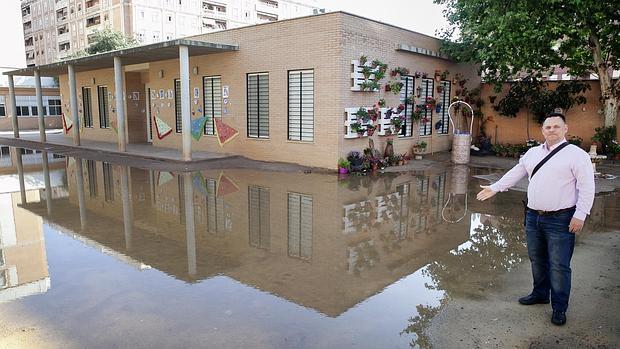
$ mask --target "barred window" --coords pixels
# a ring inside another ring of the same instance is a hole
[[[439,120],[440,124],[438,128],[438,134],[449,134],[449,126],[450,120],[449,122],[448,108],[450,104],[451,86],[451,81],[441,81],[442,91],[440,95],[440,99],[439,101],[442,105],[441,111],[439,116]]]
[[[249,186],[248,189],[249,235],[249,245],[255,247],[265,249],[269,249],[270,245],[270,194],[269,189],[256,186]]]
[[[412,97],[414,92],[414,76],[406,75],[401,77],[401,82],[403,86],[400,92],[400,102],[406,106],[403,112],[405,116],[405,121],[398,137],[413,137],[413,127],[412,114],[414,106]],[[408,99],[410,99],[408,104]]]
[[[247,136],[253,138],[269,138],[269,73],[253,73],[251,74],[247,74]]]
[[[313,200],[312,196],[294,193],[288,193],[288,255],[297,258],[304,260],[312,260],[313,236]]]
[[[108,86],[97,86],[98,96],[98,102],[99,118],[100,128],[109,128],[110,126],[109,112],[108,91]]]
[[[207,190],[206,202],[207,220],[207,232],[218,235],[226,233],[226,220],[224,202],[223,198],[217,196],[217,181],[213,179],[205,178]]]
[[[182,131],[182,125],[181,102],[181,86],[180,79],[175,79],[174,82],[174,88],[175,110],[176,133],[181,133]]]
[[[104,198],[106,202],[114,201],[114,182],[112,166],[110,163],[106,163],[102,163],[103,169],[104,191]]]
[[[6,116],[6,109],[5,100],[5,96],[0,96],[0,116]]]
[[[93,127],[92,109],[91,105],[92,101],[91,92],[91,87],[82,87],[83,117],[83,121],[84,127],[91,128]]]
[[[204,134],[209,135],[215,135],[215,128],[214,117],[222,117],[222,95],[221,76],[204,76],[203,79],[204,116],[208,117],[204,130]]]
[[[96,198],[97,196],[97,181],[96,164],[94,160],[86,160],[86,164],[88,179],[89,193],[91,198]]]
[[[313,70],[297,70],[288,72],[288,140],[313,141],[314,121],[314,74]]]
[[[432,134],[432,117],[433,109],[425,109],[423,119],[420,123],[419,136],[428,136]],[[420,102],[426,104],[426,98],[433,98],[434,80],[430,78],[423,78],[421,82],[421,89],[422,87]],[[426,122],[423,121],[426,120]]]

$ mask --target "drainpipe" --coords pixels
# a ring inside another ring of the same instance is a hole
[[[79,127],[80,129],[78,113],[77,96],[76,79],[75,74],[74,67],[71,63],[68,67],[69,86],[70,98],[70,105],[73,123],[73,145],[80,146],[80,140]]]
[[[38,69],[34,71],[35,84],[36,94],[37,105],[38,117],[38,125],[41,143],[46,143],[45,125],[44,120],[43,105],[42,94],[41,81],[40,72]]]
[[[17,115],[17,110],[15,92],[13,75],[8,75],[9,92],[9,96],[11,104],[12,122],[13,131],[14,135],[14,138],[19,138],[19,129]]]
[[[118,149],[121,153],[126,151],[126,145],[125,126],[126,122],[125,117],[124,101],[123,84],[122,67],[121,62],[121,58],[115,55],[114,60],[114,70],[115,92],[116,105],[117,117],[118,141]]]
[[[191,131],[190,110],[189,87],[189,51],[187,46],[182,45],[179,46],[180,68],[181,107],[182,127],[183,160],[187,161],[191,161]]]

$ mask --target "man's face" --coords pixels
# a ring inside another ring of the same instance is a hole
[[[548,144],[554,144],[562,140],[565,136],[568,130],[568,128],[564,121],[559,117],[548,117],[544,122],[542,128],[542,133],[545,139]]]

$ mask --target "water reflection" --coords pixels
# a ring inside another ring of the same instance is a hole
[[[62,232],[136,270],[158,270],[192,288],[159,288],[118,267],[113,272],[133,285],[125,292],[142,292],[154,298],[131,299],[133,310],[153,302],[169,303],[176,297],[195,305],[176,315],[174,307],[148,308],[146,316],[156,314],[185,325],[187,331],[204,331],[206,326],[223,321],[217,312],[201,313],[199,304],[206,302],[212,309],[233,302],[226,311],[238,315],[219,332],[209,335],[210,342],[237,340],[239,329],[250,325],[277,338],[288,338],[281,331],[295,331],[306,340],[303,345],[269,343],[268,347],[364,346],[375,347],[411,345],[425,347],[429,342],[423,330],[449,297],[483,297],[499,276],[521,261],[525,253],[517,193],[504,195],[495,206],[472,201],[479,182],[471,179],[467,166],[417,173],[351,177],[345,180],[318,174],[281,173],[235,169],[180,173],[139,169],[85,159],[67,158],[66,163],[66,195],[50,195],[51,200],[27,199],[19,204]],[[246,293],[246,298],[227,298],[238,293],[233,285],[223,285],[219,275],[256,290],[275,296],[279,303],[262,310],[273,316],[266,322],[255,323],[265,315],[249,310],[266,301],[257,293]],[[614,198],[596,206],[592,226],[605,226],[607,210],[616,208]],[[123,303],[124,298],[105,296],[109,285],[97,284],[101,297]],[[78,322],[67,321],[67,332],[84,325]],[[283,304],[294,304],[302,307],[279,311]],[[303,330],[292,327],[297,322],[303,323]],[[156,343],[160,334],[148,333]],[[190,347],[201,342],[185,342]],[[357,337],[356,346],[348,340]],[[37,231],[42,231],[39,218]]]

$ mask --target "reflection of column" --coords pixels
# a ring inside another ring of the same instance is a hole
[[[81,158],[75,158],[76,168],[76,178],[78,198],[79,210],[81,229],[85,229],[86,225],[86,218],[85,195],[84,186],[83,167],[83,163]]]
[[[123,211],[123,218],[124,226],[125,240],[126,250],[130,250],[132,247],[132,221],[133,223],[132,211],[129,188],[129,168],[126,166],[121,166],[121,188]]]
[[[45,188],[45,196],[47,211],[48,216],[51,216],[52,212],[52,200],[51,185],[49,169],[48,154],[46,151],[42,151],[42,158],[44,178]]]
[[[154,172],[153,170],[149,170],[149,186],[151,202],[151,206],[154,207],[156,203],[156,201],[155,194],[156,196],[155,189],[155,177]]]
[[[185,215],[186,234],[187,246],[188,268],[188,273],[192,275],[196,274],[196,245],[195,228],[194,215],[193,192],[191,173],[187,172],[183,174],[184,193]]]
[[[16,158],[18,174],[21,198],[21,204],[25,204],[26,202],[26,194],[24,176],[24,172],[22,158],[23,149],[21,148],[16,148]]]

